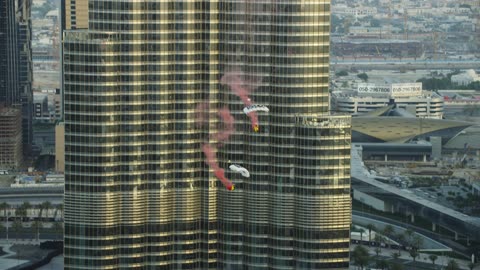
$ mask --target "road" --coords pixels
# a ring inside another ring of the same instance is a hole
[[[397,253],[400,252],[400,256],[399,259],[406,261],[404,269],[408,269],[408,264],[410,264],[413,260],[409,253],[406,251],[401,251],[392,249],[382,248],[380,247],[381,252],[380,253],[381,256],[386,256],[391,258],[393,253]],[[434,263],[438,266],[446,266],[452,258],[445,256],[438,255],[438,257]],[[420,253],[416,260],[418,262],[429,264],[433,264],[432,263],[429,258],[429,254],[424,253]],[[469,261],[466,260],[452,259],[456,261],[461,269],[469,269],[468,267]],[[377,247],[372,247],[363,245],[369,252],[372,257],[376,257],[376,251]],[[474,268],[474,270],[480,270],[480,266],[478,263]],[[353,243],[350,248],[352,250],[357,246]]]
[[[478,68],[480,59],[464,60],[415,60],[411,59],[401,60],[398,59],[394,60],[384,60],[374,59],[370,60],[366,59],[352,60],[331,59],[330,63],[332,67],[339,68],[344,68],[354,66],[361,69],[368,69],[397,70],[401,68],[412,69],[428,69],[426,70],[435,69],[473,69]]]

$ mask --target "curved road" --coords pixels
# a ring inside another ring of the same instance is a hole
[[[376,215],[355,210],[352,210],[352,215],[355,215],[372,219],[395,225],[401,227],[413,230],[422,234],[449,247],[457,252],[462,254],[467,257],[471,257],[472,251],[465,247],[453,241],[453,237],[438,234],[423,228],[412,225],[408,223],[404,223],[397,220],[395,220],[381,216]]]

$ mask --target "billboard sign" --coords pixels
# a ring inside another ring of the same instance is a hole
[[[390,94],[391,90],[390,87],[384,86],[378,86],[374,84],[369,84],[361,83],[363,84],[358,84],[357,88],[357,92],[363,94]]]
[[[421,95],[422,91],[422,83],[396,83],[391,85],[391,96],[394,97],[400,97],[417,96]]]

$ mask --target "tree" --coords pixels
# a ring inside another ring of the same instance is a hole
[[[57,211],[56,212],[60,211],[61,215],[61,219],[63,222],[64,216],[64,204],[60,203],[62,204],[57,205],[56,207]]]
[[[369,224],[365,227],[367,227],[369,234],[369,241],[371,241],[371,232],[372,230],[376,230],[376,228],[373,224]]]
[[[386,242],[386,241],[385,237],[382,236],[378,234],[375,234],[374,241],[377,242],[382,243]]]
[[[365,265],[367,265],[370,260],[370,257],[366,248],[360,245],[357,245],[354,249],[352,253],[353,264],[359,266],[361,270],[362,269],[363,269]]]
[[[348,71],[344,70],[342,70],[337,72],[334,74],[338,77],[346,76],[348,75]]]
[[[45,222],[48,218],[48,212],[52,207],[52,206],[51,202],[47,201],[46,201],[41,204],[42,208],[42,210],[45,210]]]
[[[459,268],[458,263],[454,260],[450,260],[447,265],[445,269],[448,270],[459,270]]]
[[[359,229],[360,235],[360,236],[361,239],[359,240],[363,241],[363,233],[366,231],[362,228]]]
[[[419,253],[417,249],[415,248],[413,248],[409,250],[409,254],[412,258],[415,263],[416,259],[419,255]]]
[[[31,227],[33,227],[31,228],[35,230],[34,231],[33,233],[37,234],[36,235],[36,241],[38,242],[39,240],[40,230],[43,226],[43,222],[39,219],[33,222]]]
[[[400,252],[392,252],[391,255],[394,260],[397,260],[400,256],[401,255]]]
[[[32,208],[32,205],[27,201],[26,201],[20,206],[21,210],[20,212],[22,220],[22,221],[26,219],[28,215],[28,210]]]
[[[419,249],[423,246],[423,239],[418,235],[414,235],[412,238],[411,242],[411,246],[416,249],[418,250]]]
[[[430,257],[429,258],[433,265],[435,265],[435,261],[439,258],[437,257],[439,256],[432,254],[428,256]]]
[[[4,221],[7,221],[7,211],[10,207],[8,203],[4,202],[3,201],[0,205],[0,211],[4,210],[3,211],[4,213],[3,217],[4,215]]]
[[[386,236],[389,236],[393,234],[394,230],[392,225],[386,225],[383,230],[383,234]]]
[[[53,223],[53,228],[54,232],[58,235],[62,235],[63,233],[63,224],[64,223],[60,222],[57,221]]]
[[[18,221],[22,222],[24,218],[27,214],[27,210],[23,207],[21,206],[15,209],[15,220],[20,220]]]
[[[361,73],[356,76],[365,82],[367,82],[369,77],[368,76],[366,73]]]
[[[397,236],[398,241],[402,243],[405,241],[405,235],[401,233],[400,232]]]
[[[0,211],[3,210],[4,214],[4,219],[5,223],[4,228],[6,228],[6,237],[8,240],[8,217],[7,212],[10,208],[10,205],[8,203],[4,202],[3,201],[0,205]]]
[[[405,230],[404,234],[405,234],[407,241],[411,240],[411,239],[414,234],[414,232],[410,229],[406,229],[408,230]]]
[[[400,264],[397,262],[393,262],[391,263],[390,264],[389,269],[392,270],[402,270],[404,269],[402,264]]]
[[[21,230],[22,230],[23,226],[22,222],[19,220],[15,220],[12,225],[13,230],[15,231],[16,241],[18,241],[18,235]]]
[[[376,247],[374,251],[375,251],[376,255],[376,257],[378,257],[382,250],[378,247]]]
[[[387,261],[382,259],[383,260],[378,260],[375,265],[377,266],[375,267],[383,270],[387,268],[388,266],[388,265]]]
[[[473,270],[473,269],[475,266],[476,265],[472,262],[471,261],[468,265],[469,269],[472,270]]]

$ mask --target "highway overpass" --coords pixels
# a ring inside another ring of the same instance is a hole
[[[360,191],[382,201],[388,202],[389,212],[396,213],[400,213],[404,216],[409,216],[412,220],[416,216],[420,216],[432,222],[432,228],[436,229],[436,226],[440,226],[454,232],[456,236],[462,235],[470,239],[480,241],[480,218],[469,216],[431,201],[425,199],[403,189],[375,180],[374,176],[370,175],[363,163],[359,152],[361,148],[356,145],[352,146],[351,172],[353,189]]]

